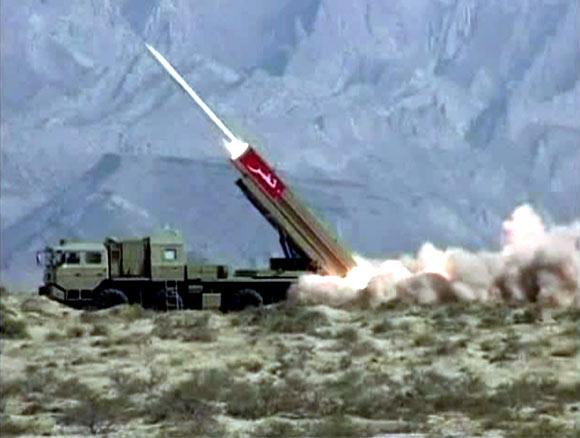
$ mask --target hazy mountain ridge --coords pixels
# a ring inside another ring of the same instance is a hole
[[[256,144],[272,162],[293,175],[293,180],[321,173],[367,186],[364,201],[359,192],[338,193],[335,186],[316,187],[350,211],[342,218],[327,218],[356,250],[376,255],[393,251],[414,251],[422,240],[479,247],[494,244],[502,218],[518,203],[529,200],[555,221],[569,221],[579,216],[580,120],[577,115],[580,104],[580,16],[577,2],[566,0],[473,1],[469,0],[375,2],[365,1],[351,5],[327,0],[270,2],[201,2],[170,0],[77,3],[59,1],[2,3],[2,112],[1,117],[3,234],[26,228],[33,207],[59,209],[60,193],[71,182],[82,180],[104,153],[153,157],[162,155],[201,159],[224,156],[214,129],[145,52],[143,42],[148,40],[164,53],[239,135]],[[129,192],[138,185],[157,179],[146,166],[141,173],[130,173],[117,183]],[[182,210],[175,210],[175,217],[153,218],[142,227],[161,222],[182,223]],[[201,226],[210,242],[217,238],[203,225],[189,223],[188,236]],[[122,218],[109,221],[142,221],[134,210]],[[48,235],[75,230],[56,227]],[[247,246],[249,259],[261,252]],[[208,246],[208,257],[217,256],[214,245]],[[86,193],[101,200],[88,185]],[[182,185],[193,184],[184,173]],[[148,195],[158,198],[152,184]],[[202,177],[196,184],[209,184]]]

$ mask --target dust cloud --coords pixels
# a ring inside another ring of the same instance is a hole
[[[501,302],[511,304],[536,303],[547,306],[580,308],[580,221],[564,226],[546,227],[539,215],[528,205],[522,205],[514,210],[510,217],[504,221],[502,229],[502,249],[498,252],[470,252],[460,248],[439,249],[429,243],[424,244],[414,258],[410,256],[384,261],[366,259],[356,255],[357,266],[344,277],[309,275],[302,276],[289,292],[290,301],[303,304],[324,304],[335,307],[374,307],[394,301],[416,304],[432,304],[452,302]]]

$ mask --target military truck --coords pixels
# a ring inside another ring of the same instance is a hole
[[[184,241],[181,233],[175,230],[165,230],[154,235],[138,239],[119,239],[107,238],[103,243],[60,240],[59,245],[46,248],[38,254],[38,262],[44,264],[44,283],[39,289],[39,293],[76,308],[106,308],[125,303],[138,303],[144,307],[160,310],[169,310],[186,308],[201,309],[239,310],[245,307],[272,303],[285,299],[287,290],[301,272],[297,270],[283,270],[280,259],[271,259],[271,269],[261,270],[240,270],[230,273],[226,265],[206,265],[187,262]]]

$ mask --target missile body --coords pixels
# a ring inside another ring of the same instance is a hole
[[[187,83],[165,58],[148,44],[147,47],[154,57],[199,106],[213,123],[220,129],[229,142],[223,142],[230,153],[232,162],[242,176],[237,184],[252,203],[280,235],[281,241],[286,257],[307,259],[312,270],[322,274],[345,276],[356,264],[352,256],[328,232],[317,219],[296,197],[271,167],[251,146],[237,138]]]

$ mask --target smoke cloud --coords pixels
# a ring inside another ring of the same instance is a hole
[[[504,221],[502,229],[502,249],[498,252],[470,252],[460,248],[439,249],[430,243],[424,244],[415,256],[383,261],[366,259],[356,256],[357,266],[344,277],[309,275],[302,276],[290,291],[290,301],[304,304],[324,304],[336,307],[374,307],[393,301],[421,304],[430,304],[454,302],[502,302],[510,304],[537,303],[548,306],[580,308],[580,222],[548,229],[539,215],[528,205],[522,205],[514,210],[510,217]]]

